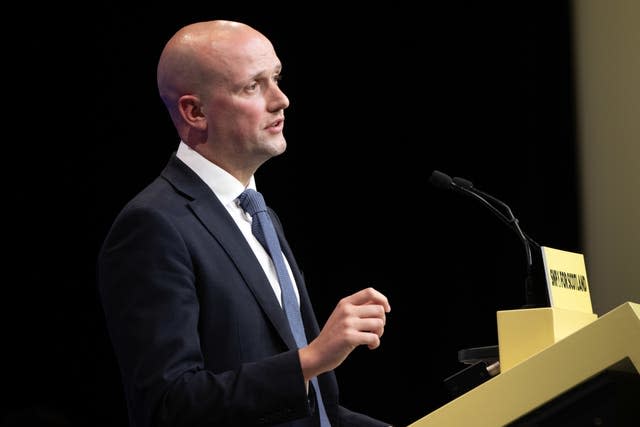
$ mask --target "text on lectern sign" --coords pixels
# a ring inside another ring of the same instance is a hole
[[[542,246],[542,254],[544,265],[546,282],[549,295],[549,299],[551,307],[571,310],[589,313],[592,313],[592,308],[584,258],[583,254],[565,251]]]

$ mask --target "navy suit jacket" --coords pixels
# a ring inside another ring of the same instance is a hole
[[[248,426],[257,425],[314,426],[318,423],[313,390],[307,395],[295,343],[285,316],[261,267],[246,240],[226,210],[208,186],[174,154],[159,177],[130,201],[116,218],[100,251],[98,262],[98,285],[108,330],[121,372],[131,427],[188,426]],[[337,381],[332,371],[318,377],[325,406],[334,426],[383,426],[388,424],[339,406]],[[308,339],[316,338],[319,329],[303,279],[276,215],[270,210],[284,252],[295,276],[301,300],[301,311]]]

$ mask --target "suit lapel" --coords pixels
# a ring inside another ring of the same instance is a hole
[[[192,170],[173,154],[162,175],[175,189],[189,200],[188,206],[214,239],[220,244],[243,277],[245,282],[287,346],[292,349],[296,348],[295,341],[289,327],[287,319],[274,294],[270,284],[259,263],[252,254],[252,250],[241,232],[225,208],[210,189]]]

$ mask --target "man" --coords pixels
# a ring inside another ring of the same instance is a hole
[[[107,325],[122,375],[131,426],[239,426],[262,425],[316,426],[325,415],[334,426],[385,426],[389,424],[339,406],[337,384],[333,370],[359,345],[378,348],[390,306],[385,296],[369,287],[340,300],[320,331],[301,274],[275,214],[270,211],[286,261],[287,272],[294,282],[308,344],[297,346],[281,305],[280,287],[271,257],[251,232],[252,217],[241,208],[238,197],[248,188],[255,189],[254,173],[266,160],[285,152],[284,113],[290,102],[278,85],[282,66],[268,38],[243,23],[224,21],[195,22],[179,30],[167,43],[158,62],[158,90],[181,140],[178,148],[159,177],[129,202],[115,220],[99,255],[98,282]]]

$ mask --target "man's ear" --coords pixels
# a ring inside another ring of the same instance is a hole
[[[206,129],[206,118],[202,111],[200,99],[194,95],[184,95],[178,99],[178,108],[183,119],[188,125],[201,130]]]

